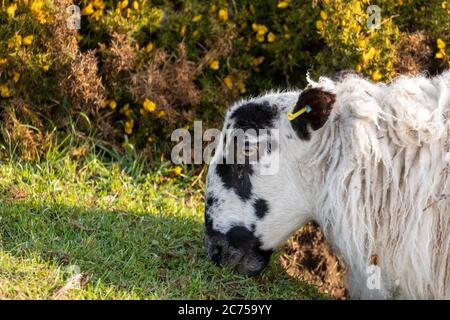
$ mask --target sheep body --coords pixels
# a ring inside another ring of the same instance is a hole
[[[348,279],[350,296],[362,298],[399,298],[450,299],[450,145],[449,141],[450,109],[450,71],[431,79],[422,76],[414,77],[400,77],[388,85],[369,82],[357,76],[349,76],[339,82],[334,82],[327,78],[322,78],[317,82],[309,82],[312,87],[321,87],[336,94],[336,101],[327,123],[318,135],[313,134],[308,157],[300,160],[315,164],[314,172],[321,174],[321,186],[318,192],[316,206],[316,218],[330,243],[343,257],[349,270]],[[381,277],[378,287],[374,289],[368,283],[374,258]]]

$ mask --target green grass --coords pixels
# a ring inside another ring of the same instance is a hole
[[[218,268],[208,261],[202,245],[203,237],[203,218],[202,181],[194,176],[186,175],[176,176],[169,165],[152,166],[151,170],[129,170],[135,167],[118,163],[105,163],[95,156],[89,156],[81,162],[64,155],[58,159],[36,164],[13,162],[0,162],[0,299],[212,299],[288,299],[323,298],[316,290],[288,276],[279,263],[279,259],[274,257],[268,269],[259,277],[250,278],[236,274],[231,270]]]

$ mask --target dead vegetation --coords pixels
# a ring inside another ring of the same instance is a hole
[[[146,97],[152,97],[159,110],[164,111],[171,121],[180,120],[180,117],[186,119],[191,119],[192,114],[188,107],[200,102],[200,94],[199,90],[194,83],[195,78],[194,69],[194,64],[187,59],[186,50],[184,45],[180,43],[177,55],[170,55],[163,49],[156,50],[154,60],[149,63],[145,68],[130,75],[130,83],[127,89],[136,101],[143,102]]]
[[[322,232],[316,223],[309,223],[291,237],[286,246],[286,252],[281,258],[281,263],[290,275],[315,286],[322,292],[328,294],[337,299],[346,299],[347,295],[344,278],[345,278],[345,268],[342,262],[332,251],[329,245],[325,240]]]
[[[395,68],[398,74],[413,76],[431,69],[434,56],[433,49],[432,37],[424,31],[417,31],[410,33],[406,33],[399,41],[397,45],[395,64]]]

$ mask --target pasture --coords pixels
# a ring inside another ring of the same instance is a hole
[[[279,253],[262,276],[251,278],[239,275],[231,270],[218,268],[207,259],[203,246],[203,183],[194,175],[175,172],[167,163],[151,169],[130,170],[144,165],[136,162],[131,165],[118,162],[109,163],[94,154],[81,161],[65,155],[60,158],[33,164],[4,162],[0,163],[0,287],[0,299],[238,299],[305,299],[325,297],[312,287],[289,276],[280,264]]]

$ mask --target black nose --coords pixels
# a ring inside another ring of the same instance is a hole
[[[221,264],[220,263],[222,252],[222,246],[220,245],[213,245],[210,251],[210,257],[213,262],[217,265]]]
[[[252,232],[244,227],[238,226],[233,227],[225,234],[215,231],[210,228],[205,231],[205,245],[209,259],[215,264],[219,266],[228,266],[233,268],[239,272],[250,276],[258,274],[269,262],[272,250],[262,250],[261,245],[258,238],[254,236]]]
[[[215,263],[216,265],[220,265],[224,251],[224,247],[227,243],[224,235],[221,234],[217,232],[205,232],[205,245],[209,259]]]

